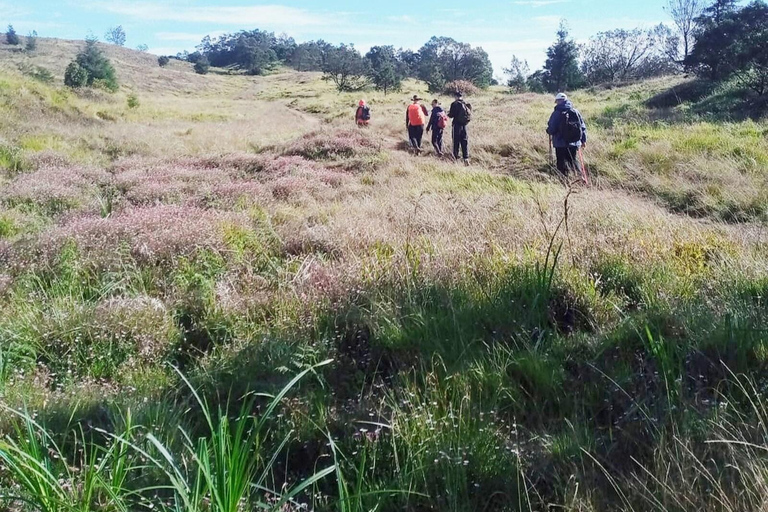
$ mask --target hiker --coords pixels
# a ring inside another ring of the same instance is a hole
[[[472,114],[472,108],[470,104],[464,102],[462,93],[456,90],[455,95],[456,100],[451,105],[448,115],[449,118],[453,119],[453,157],[457,162],[459,158],[459,147],[461,149],[464,165],[469,166],[468,138],[467,125],[471,120]]]
[[[432,101],[432,109],[429,122],[426,129],[428,134],[432,129],[432,144],[438,157],[443,157],[443,136],[444,130],[448,123],[448,117],[444,110],[437,99]]]
[[[555,98],[556,105],[548,123],[547,132],[550,136],[550,140],[555,149],[557,170],[566,178],[571,171],[581,173],[582,169],[579,163],[578,156],[581,147],[586,147],[587,133],[586,125],[580,113],[574,107],[572,103],[564,93],[558,93]]]
[[[406,114],[406,124],[410,143],[415,155],[420,154],[426,119],[428,112],[425,106],[418,103],[423,100],[417,96],[419,95],[414,95],[412,99],[412,104],[408,106]]]
[[[364,100],[361,99],[358,106],[355,117],[356,122],[358,127],[367,127],[369,124],[371,116],[370,109]]]

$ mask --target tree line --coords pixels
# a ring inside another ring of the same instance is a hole
[[[252,30],[223,35],[215,40],[207,36],[193,53],[178,54],[178,58],[194,63],[198,72],[205,73],[210,66],[232,69],[259,76],[283,64],[299,71],[322,71],[326,79],[332,82],[339,91],[352,91],[371,86],[386,92],[400,90],[403,79],[414,78],[425,81],[432,91],[440,90],[449,82],[464,80],[484,89],[493,83],[493,69],[489,56],[483,49],[445,37],[432,37],[418,52],[387,45],[373,47],[364,55],[351,44],[334,45],[322,40],[298,43],[290,37],[259,30]]]
[[[649,29],[617,30],[601,32],[591,37],[588,43],[580,46],[570,37],[567,24],[561,22],[556,41],[548,48],[546,62],[541,70],[531,73],[527,63],[515,57],[505,71],[509,76],[508,85],[516,91],[556,92],[609,83],[618,83],[655,77],[683,71],[714,81],[736,80],[740,85],[762,95],[768,92],[768,5],[762,0],[756,0],[740,8],[734,0],[717,0],[708,5],[702,0],[668,0],[666,9],[673,21],[674,29],[662,24]]]

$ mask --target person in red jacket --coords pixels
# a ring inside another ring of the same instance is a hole
[[[421,151],[422,142],[426,120],[428,116],[428,112],[425,106],[418,103],[423,100],[417,96],[419,95],[414,95],[412,99],[412,104],[408,106],[406,113],[406,124],[408,132],[409,141],[413,150],[414,154],[419,155]]]
[[[358,127],[364,127],[368,126],[370,121],[371,115],[369,106],[366,104],[365,100],[360,99],[359,105],[356,112],[355,119]]]

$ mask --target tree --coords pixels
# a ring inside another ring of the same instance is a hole
[[[78,54],[75,59],[68,67],[65,76],[65,84],[71,87],[79,87],[99,85],[110,91],[116,91],[119,87],[117,82],[115,70],[110,61],[99,48],[95,38],[90,37],[86,39],[86,45]],[[68,74],[70,79],[66,80]]]
[[[493,77],[493,67],[487,54],[481,47],[473,48],[468,44],[459,42],[451,38],[443,37],[432,37],[419,51],[418,78],[426,82],[431,92],[436,92],[441,90],[447,82],[459,80],[466,80],[479,87],[484,88],[489,86]]]
[[[140,52],[145,53],[149,51],[149,49],[148,45],[145,44],[141,44],[137,46],[136,50]]]
[[[13,26],[8,24],[6,35],[6,43],[9,45],[20,45],[20,40]]]
[[[697,27],[698,20],[704,11],[704,5],[703,0],[668,0],[666,9],[671,17],[677,30],[679,36],[679,40],[682,44],[682,54],[677,60],[682,63],[689,55],[694,43],[694,34]]]
[[[599,33],[591,38],[588,44],[584,46],[583,51],[582,71],[587,81],[592,84],[632,80],[657,76],[671,71],[671,67],[664,51],[663,32],[657,28],[649,30],[636,29],[632,30],[620,29]]]
[[[557,35],[557,40],[547,51],[547,59],[544,68],[543,84],[548,92],[560,92],[580,87],[584,82],[578,63],[579,50],[577,44],[569,36],[567,25],[563,20],[560,25]]]
[[[398,63],[395,50],[393,46],[376,46],[371,48],[365,57],[368,64],[368,77],[377,90],[382,90],[385,95],[390,91],[397,91],[401,89],[402,80],[404,79],[403,68]]]
[[[88,85],[88,72],[75,61],[72,61],[66,69],[64,80],[65,85],[72,88],[80,88]]]
[[[527,78],[530,72],[530,69],[527,61],[522,61],[513,55],[509,69],[505,67],[504,72],[510,77],[507,82],[507,84],[514,92],[525,92],[527,89]]]
[[[367,84],[368,67],[366,62],[353,45],[348,45],[342,44],[328,51],[322,69],[324,74],[323,79],[333,82],[339,92],[362,90]]]
[[[204,75],[208,73],[210,68],[210,63],[207,57],[203,56],[196,60],[194,67],[194,71],[198,74]]]
[[[122,26],[118,25],[119,26],[109,28],[105,35],[105,40],[108,42],[118,46],[124,46],[126,42],[126,34]]]
[[[698,26],[696,43],[688,58],[684,61],[684,65],[699,75],[704,76],[712,80],[720,80],[730,75],[732,68],[732,56],[728,53],[741,29],[739,25],[738,14],[733,0],[716,0],[712,5],[705,9],[703,15],[697,20]]]
[[[768,4],[762,1],[754,1],[740,10],[723,5],[713,6],[705,12],[702,22],[703,29],[698,36],[696,44],[686,64],[700,74],[716,80],[736,79],[741,85],[750,89],[759,95],[768,94],[768,52],[764,49],[768,48]]]
[[[30,53],[36,51],[37,47],[37,39],[38,35],[36,31],[31,31],[27,37],[26,41],[25,50]]]
[[[167,56],[162,56],[158,57],[158,65],[161,67],[166,67],[170,62],[170,58]]]
[[[277,50],[286,55],[291,52],[290,47],[293,40],[285,39],[280,40],[272,33],[256,29],[249,31],[241,31],[236,33],[223,35],[214,40],[207,36],[203,39],[197,49],[199,54],[206,57],[211,65],[217,67],[238,69],[253,75],[259,75],[274,68],[279,61]]]

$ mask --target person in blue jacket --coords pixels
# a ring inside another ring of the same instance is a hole
[[[426,130],[428,134],[432,129],[432,144],[438,157],[444,157],[443,146],[443,142],[444,126],[441,127],[440,122],[440,116],[445,112],[437,99],[432,101],[432,109],[429,122]]]
[[[578,153],[581,147],[585,147],[587,140],[587,128],[582,116],[574,107],[572,103],[564,93],[558,93],[555,98],[555,108],[548,122],[547,132],[551,137],[556,154],[558,172],[567,177],[570,172],[582,172],[581,166],[579,162]],[[580,127],[580,134],[577,132]]]

